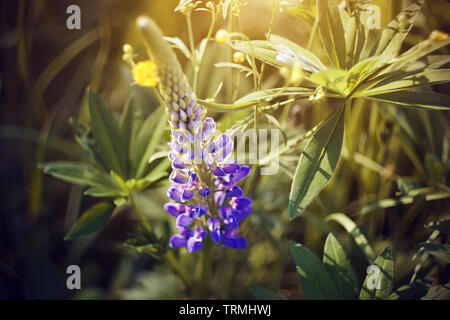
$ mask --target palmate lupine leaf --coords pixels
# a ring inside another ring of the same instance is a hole
[[[289,212],[291,220],[295,218],[316,198],[319,193],[331,178],[336,168],[340,155],[342,147],[344,128],[344,112],[345,106],[341,106],[331,117],[324,122],[312,136],[301,156],[297,167],[291,189],[289,201]]]
[[[325,244],[323,258],[323,263],[335,284],[339,295],[340,299],[347,300],[355,299],[358,295],[357,282],[352,269],[351,268],[344,250],[341,245],[332,233],[330,233],[327,238]]]
[[[368,274],[365,280],[359,296],[360,300],[388,300],[391,293],[393,277],[393,259],[392,254],[389,248],[385,248],[378,258],[375,260],[374,265],[378,267],[380,272],[379,274],[373,274],[372,272]],[[379,286],[377,288],[377,279],[379,282]],[[379,275],[379,280],[375,277]]]
[[[328,272],[319,259],[308,249],[302,245],[290,242],[291,251],[296,265],[302,288],[305,298],[309,300],[335,300],[339,299],[339,295],[335,285]]]

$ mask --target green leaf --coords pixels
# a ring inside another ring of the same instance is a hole
[[[320,86],[327,88],[341,94],[345,98],[351,90],[349,86],[348,79],[348,72],[344,70],[336,69],[329,69],[318,72],[312,74],[310,79],[315,83]]]
[[[435,85],[450,82],[450,69],[442,69],[440,70],[434,70],[418,73],[408,76],[399,76],[388,78],[376,86],[369,90],[364,91],[360,96],[367,96],[376,95],[408,89],[416,87]]]
[[[282,10],[299,19],[311,25],[314,22],[315,18],[315,11],[316,10],[305,7],[301,7],[294,5],[290,5],[290,4],[286,2],[282,2],[281,5]]]
[[[353,239],[363,252],[370,264],[375,258],[375,254],[370,244],[365,236],[359,228],[349,217],[344,214],[340,213],[336,213],[326,216],[325,221],[329,222],[330,221],[334,221],[338,223],[342,226]]]
[[[430,287],[431,281],[423,280],[418,280],[411,283],[403,286],[398,289],[390,296],[389,300],[419,300],[426,295]]]
[[[438,258],[448,263],[450,263],[450,246],[444,245],[445,244],[433,243],[420,243],[420,247],[421,246],[428,252]]]
[[[120,129],[123,139],[125,143],[125,147],[128,151],[127,156],[128,163],[132,163],[133,159],[135,155],[137,139],[138,132],[142,125],[142,111],[136,104],[132,98],[127,107],[125,111],[120,125]],[[129,164],[129,171],[126,178],[132,178],[132,168]]]
[[[150,158],[154,153],[164,133],[164,131],[168,126],[166,118],[164,115],[162,108],[159,108],[151,114],[144,122],[140,129],[137,137],[135,154],[135,158],[133,158],[133,177],[138,179],[141,178],[147,174],[150,167],[148,162]]]
[[[80,163],[64,161],[58,161],[54,162],[49,162],[42,165],[43,173],[49,174],[55,177],[71,183],[82,185],[97,186],[114,186],[113,182],[109,178],[107,175],[101,172],[94,167],[90,165]]]
[[[100,156],[104,163],[108,164],[108,168],[116,172],[121,176],[125,176],[127,169],[127,151],[123,140],[123,136],[120,133],[117,123],[110,112],[105,107],[98,96],[90,90],[89,92],[89,109],[91,126],[97,147],[100,149]]]
[[[241,103],[227,104],[217,103],[213,101],[208,100],[204,100],[198,99],[199,104],[200,104],[205,107],[209,110],[215,112],[223,113],[227,113],[231,111],[235,111],[247,109],[251,108],[253,106],[259,102],[257,101],[249,101]]]
[[[344,69],[346,66],[346,46],[345,33],[340,14],[337,6],[337,2],[333,0],[317,0],[317,5],[319,21],[319,32],[323,45],[332,64],[338,69]]]
[[[286,47],[295,52],[297,57],[302,57],[300,61],[304,64],[308,65],[314,69],[323,70],[327,68],[320,59],[310,51],[306,49],[294,42],[281,36],[274,34],[270,35],[270,42],[276,45],[281,45]]]
[[[249,285],[249,289],[256,299],[261,300],[284,300],[284,299],[275,293],[261,286],[254,284]]]
[[[335,300],[339,299],[339,294],[329,274],[322,263],[320,261],[310,250],[300,244],[290,242],[291,251],[297,268],[297,273],[298,273],[305,298],[309,300]]]
[[[366,215],[368,213],[375,211],[379,209],[384,209],[400,205],[408,205],[413,203],[416,197],[410,196],[404,196],[404,197],[385,199],[380,200],[372,202],[364,206],[359,213],[360,216]],[[433,194],[420,195],[420,197],[423,197],[425,201],[432,201],[450,198],[450,193],[431,193]]]
[[[126,192],[118,188],[114,188],[105,186],[96,186],[88,189],[84,192],[84,194],[89,196],[96,197],[106,197],[104,198],[111,197],[117,197],[126,196],[127,194]]]
[[[450,300],[450,283],[446,283],[448,284],[437,286],[432,286],[429,290],[427,294],[421,299],[424,300]]]
[[[113,212],[115,207],[112,203],[108,202],[102,202],[97,204],[96,204],[87,210],[81,217],[78,221],[70,230],[65,237],[65,240],[71,240],[86,236],[93,233],[97,231],[107,224]]]
[[[389,248],[385,248],[378,258],[375,261],[374,265],[378,267],[379,273],[376,270],[378,269],[372,269],[372,272],[367,275],[360,293],[360,300],[386,300],[388,299],[392,289],[393,269],[393,259],[392,254]],[[377,284],[379,285],[379,289],[377,289]]]
[[[442,220],[438,221],[432,222],[426,225],[427,228],[439,231],[439,232],[444,233],[448,235],[450,235],[450,220]]]
[[[186,58],[190,59],[191,55],[191,53],[190,51],[185,44],[180,38],[176,37],[164,37],[164,39],[172,45],[172,47],[179,49],[186,57]]]
[[[295,174],[291,190],[289,205],[290,218],[293,219],[299,215],[316,197],[328,182],[331,178],[335,170],[341,153],[344,129],[344,106],[341,106],[339,110],[323,123],[313,135],[307,145],[300,158]]]
[[[249,56],[262,61],[278,68],[284,67],[290,69],[299,64],[302,66],[303,70],[309,73],[325,69],[325,67],[321,61],[314,54],[295,43],[280,36],[275,35],[271,35],[271,40],[235,41],[233,43],[233,47],[235,50],[244,52]]]
[[[233,68],[238,70],[242,72],[248,73],[252,73],[254,71],[248,67],[241,64],[234,63],[228,62],[220,62],[215,64],[215,67],[220,68]]]
[[[346,255],[341,245],[331,232],[327,238],[325,243],[323,259],[323,263],[335,284],[338,292],[341,299],[347,300],[354,299],[358,297],[357,281],[351,268]]]
[[[346,97],[350,95],[356,95],[360,88],[359,85],[363,83],[364,79],[380,67],[382,63],[378,57],[374,57],[365,60],[358,63],[349,70],[329,69],[315,73],[311,76],[310,80],[321,86],[328,88],[336,92],[340,92],[342,96]]]
[[[377,49],[374,55],[391,55],[396,56],[399,52],[404,41],[406,37],[412,28],[418,14],[421,10],[424,0],[415,0],[414,3],[409,6],[405,9],[391,22],[388,25],[384,30],[380,39],[379,40]]]
[[[246,103],[252,103],[252,106],[260,101],[270,101],[276,98],[288,96],[296,97],[300,98],[302,97],[306,98],[314,94],[314,90],[309,88],[293,87],[282,88],[268,89],[260,91],[252,92],[241,98],[236,101],[235,104],[240,105]]]
[[[291,65],[287,63],[277,59],[279,53],[273,46],[270,41],[262,40],[254,40],[250,41],[234,41],[232,45],[236,51],[240,51],[245,53],[249,56],[262,61],[278,68],[285,67],[289,68]]]
[[[431,92],[402,91],[401,91],[393,92],[378,95],[374,95],[365,97],[372,100],[376,100],[384,102],[388,102],[396,104],[402,106],[415,107],[424,109],[437,110],[450,110],[450,97],[446,95],[439,94]]]

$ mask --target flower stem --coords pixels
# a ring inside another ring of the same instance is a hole
[[[181,278],[186,285],[189,286],[191,282],[191,279],[189,275],[186,271],[186,270],[182,268],[175,256],[174,257],[173,251],[167,251],[165,256],[166,260],[169,264],[172,269],[173,270],[178,273]]]
[[[208,289],[208,284],[210,283],[209,279],[211,274],[212,258],[212,249],[211,241],[208,240],[210,239],[205,239],[203,248],[202,253],[203,255],[202,260],[201,277],[200,281],[201,285],[199,294],[201,298],[203,298],[207,295]]]

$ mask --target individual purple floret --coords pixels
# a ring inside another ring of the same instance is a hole
[[[249,175],[251,169],[246,166],[240,166],[234,161],[228,160],[233,151],[233,143],[229,136],[223,134],[214,139],[215,124],[213,118],[205,118],[202,126],[192,134],[192,130],[172,130],[172,140],[169,144],[171,151],[169,155],[173,170],[170,177],[172,183],[167,192],[167,196],[173,201],[165,204],[165,210],[178,219],[175,221],[180,234],[173,235],[169,243],[173,248],[185,247],[191,252],[201,249],[208,229],[211,238],[214,242],[235,249],[243,249],[247,247],[247,242],[245,238],[238,235],[240,222],[248,216],[252,209],[252,200],[246,197],[237,183]]]

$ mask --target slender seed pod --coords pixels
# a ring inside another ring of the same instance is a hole
[[[160,81],[159,85],[161,94],[166,104],[166,112],[170,125],[174,129],[185,129],[194,134],[194,123],[202,120],[204,112],[203,108],[198,105],[195,95],[191,88],[187,79],[176,56],[168,42],[164,39],[163,34],[155,22],[148,17],[142,16],[137,19],[137,24],[143,35],[149,55],[156,64]]]

